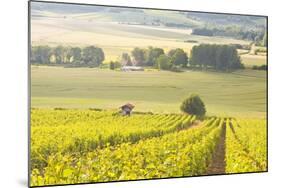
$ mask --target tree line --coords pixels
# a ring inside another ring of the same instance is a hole
[[[165,54],[163,49],[150,47],[146,49],[134,48],[131,53],[131,57],[128,53],[123,53],[120,64],[130,66],[130,65],[145,66],[151,66],[159,69],[176,71],[182,68],[212,68],[216,70],[222,71],[226,71],[244,68],[239,55],[235,46],[231,45],[202,44],[201,45],[197,45],[192,48],[190,58],[184,50],[179,48],[170,50]]]
[[[215,36],[232,37],[238,39],[247,40],[255,42],[258,45],[263,46],[267,46],[267,35],[265,31],[263,30],[253,31],[255,30],[244,30],[240,28],[236,27],[229,27],[231,26],[224,28],[206,28],[208,27],[201,28],[197,28],[193,29],[192,34],[194,35],[211,36]]]
[[[181,71],[185,68],[196,68],[205,69],[209,68],[221,71],[226,71],[239,69],[244,67],[238,54],[236,47],[232,45],[201,44],[200,44],[193,47],[189,58],[187,53],[182,48],[172,49],[165,53],[162,48],[149,47],[147,48],[134,48],[129,55],[129,53],[123,53],[118,61],[112,61],[107,64],[102,64],[105,58],[104,53],[102,49],[94,46],[88,46],[83,48],[77,47],[69,47],[59,46],[55,47],[43,46],[33,46],[31,49],[31,63],[42,64],[49,64],[68,65],[80,67],[81,66],[94,67],[98,67],[101,65],[108,65],[111,70],[124,66],[130,66],[134,65],[136,66],[157,68],[162,70]]]
[[[102,49],[94,46],[88,46],[83,48],[77,47],[71,47],[59,46],[55,47],[43,46],[32,46],[31,51],[31,63],[42,64],[72,64],[78,66],[85,66],[96,67],[103,63],[105,57]]]

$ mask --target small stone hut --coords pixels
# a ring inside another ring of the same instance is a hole
[[[122,109],[122,114],[125,115],[126,115],[130,116],[134,107],[136,107],[132,104],[128,103],[120,107],[121,111]]]

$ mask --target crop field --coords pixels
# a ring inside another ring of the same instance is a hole
[[[245,66],[246,67],[252,67],[254,65],[266,65],[267,63],[266,56],[264,55],[254,55],[246,54],[241,56],[242,62]]]
[[[192,71],[180,73],[165,71],[126,72],[87,68],[69,68],[41,66],[32,66],[31,71],[31,87],[32,107],[53,108],[59,107],[66,108],[90,108],[115,109],[127,102],[133,102],[136,106],[135,111],[166,113],[180,113],[179,108],[180,104],[185,97],[191,93],[199,93],[206,103],[208,109],[207,114],[211,115],[265,117],[266,107],[266,71],[245,70],[227,73]]]
[[[31,147],[32,174],[31,179],[32,185],[44,185],[110,181],[144,179],[200,175],[262,171],[266,171],[266,123],[264,119],[237,119],[211,117],[201,121],[194,116],[179,114],[135,114],[131,117],[124,117],[116,111],[107,111],[68,109],[37,109],[33,108],[31,116],[32,125],[31,136],[32,134]]]

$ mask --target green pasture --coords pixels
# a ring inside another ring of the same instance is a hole
[[[179,106],[183,99],[192,93],[196,93],[200,95],[206,104],[208,115],[233,116],[243,116],[264,117],[266,112],[266,71],[243,70],[230,73],[188,71],[181,73],[162,71],[126,72],[106,70],[90,68],[71,68],[40,66],[31,66],[31,101],[32,107],[49,108],[61,107],[62,108],[91,108],[116,109],[125,103],[130,102],[136,105],[135,111],[147,111],[163,113],[179,112]]]

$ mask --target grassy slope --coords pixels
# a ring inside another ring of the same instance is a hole
[[[232,74],[204,72],[193,72],[177,73],[161,71],[137,72],[122,72],[85,68],[38,67],[32,66],[32,107],[58,107],[81,108],[116,108],[127,102],[133,102],[136,106],[135,110],[140,111],[167,112],[179,112],[179,107],[182,100],[191,93],[197,93],[201,95],[207,106],[209,115],[217,114],[216,115],[265,116],[266,92],[266,79],[264,71],[254,71],[248,70],[236,72]]]

